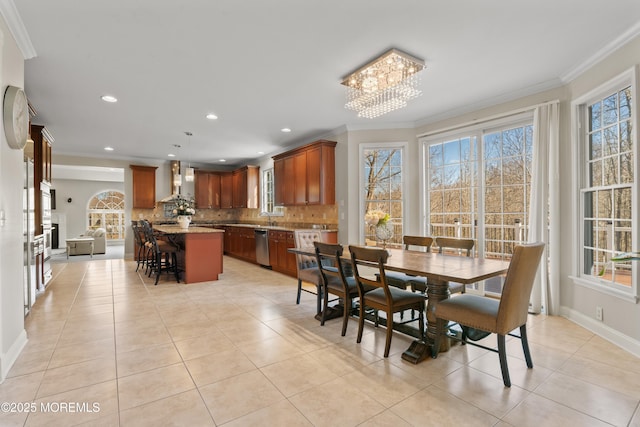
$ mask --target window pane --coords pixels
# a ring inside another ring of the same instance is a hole
[[[632,220],[632,207],[631,203],[632,197],[632,193],[631,188],[621,188],[614,190],[615,212],[615,219],[625,219]]]
[[[603,100],[603,113],[602,111],[603,125],[605,126],[617,122],[618,118],[617,103],[617,94],[613,94]]]
[[[493,134],[489,134],[484,137],[484,154],[486,159],[499,158],[501,155],[501,139],[499,133],[495,133]]]
[[[620,92],[620,119],[622,120],[631,117],[631,88],[627,88]]]
[[[443,144],[444,156],[444,164],[447,165],[460,162],[460,146],[459,141],[454,141]]]
[[[602,135],[600,131],[590,134],[590,151],[591,159],[596,159],[602,157]]]
[[[618,171],[619,171],[618,166],[618,156],[611,157],[605,158],[603,163],[604,165],[603,175],[604,181],[604,185],[614,185],[619,182]]]
[[[633,164],[633,156],[631,152],[623,154],[620,158],[621,166],[621,170],[620,183],[634,183]]]
[[[611,126],[604,129],[603,154],[603,155],[607,156],[618,153],[618,126]]]
[[[602,185],[602,163],[599,159],[598,161],[591,162],[590,165],[591,170],[590,173],[590,186],[598,186]]]
[[[429,147],[429,155],[430,167],[433,168],[440,166],[442,166],[443,162],[442,153],[442,145],[438,144],[439,145],[433,145]]]
[[[590,131],[598,130],[601,126],[601,104],[602,103],[598,102],[594,104],[589,108],[590,124]]]

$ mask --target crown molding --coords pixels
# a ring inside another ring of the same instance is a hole
[[[619,36],[607,44],[586,60],[569,71],[560,77],[561,81],[565,84],[570,82],[615,51],[620,48],[640,34],[640,22],[637,22],[636,24],[624,32]]]
[[[474,103],[465,104],[465,106],[460,108],[455,108],[442,113],[430,116],[417,121],[415,125],[417,128],[460,116],[469,113],[475,112],[483,109],[492,107],[509,102],[557,88],[563,85],[560,79],[553,79],[518,90],[503,94]]]
[[[37,54],[22,20],[15,5],[13,0],[0,0],[0,15],[2,15],[25,60],[33,58],[37,56]]]

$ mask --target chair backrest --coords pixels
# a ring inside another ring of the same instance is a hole
[[[431,246],[433,242],[433,238],[424,236],[412,236],[406,235],[402,237],[405,248],[405,250],[409,250],[411,246],[418,246],[426,248],[426,252],[431,252]]]
[[[314,252],[314,241],[321,241],[321,235],[320,231],[310,230],[295,230],[294,233],[295,246],[299,249],[309,249]],[[317,267],[317,263],[316,256],[301,255],[297,254],[296,257],[298,270]]]
[[[133,232],[134,239],[136,243],[139,247],[143,245],[143,239],[141,235],[142,231],[139,226],[137,221],[132,221],[132,224],[131,224]]]
[[[341,259],[343,252],[343,247],[338,244],[323,243],[318,241],[314,241],[317,263],[323,281],[326,287],[330,281],[338,281],[343,284],[344,291],[348,292],[346,285],[346,277]],[[330,266],[331,268],[326,268]]]
[[[451,249],[464,250],[466,251],[466,256],[471,257],[472,255],[472,250],[476,242],[472,239],[457,238],[445,237],[435,237],[436,244],[439,248],[439,253],[442,255],[447,248]]]
[[[143,230],[144,240],[145,240],[145,244],[150,245],[154,252],[158,252],[158,245],[150,223],[146,220],[140,220],[139,223]]]
[[[543,254],[545,245],[544,243],[532,243],[516,246],[510,262],[502,292],[498,313],[497,324],[498,333],[505,334],[518,327],[525,324],[527,319],[530,296],[542,254]]]
[[[358,246],[350,245],[349,247],[352,263],[353,271],[359,291],[360,297],[364,295],[364,290],[363,285],[368,285],[383,288],[388,302],[391,300],[391,297],[386,278],[384,264],[386,264],[389,254],[385,249],[379,248]],[[366,274],[367,271],[372,271],[371,274]],[[378,270],[373,273],[373,269]]]

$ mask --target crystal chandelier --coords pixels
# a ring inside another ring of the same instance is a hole
[[[396,49],[391,49],[372,61],[343,78],[342,84],[347,86],[347,101],[344,107],[358,112],[358,117],[373,118],[406,106],[408,101],[423,94],[418,88],[420,81],[420,72],[425,68],[424,61],[411,56]]]

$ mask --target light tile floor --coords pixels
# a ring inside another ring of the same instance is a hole
[[[414,366],[400,359],[412,340],[396,333],[389,358],[383,358],[384,331],[368,325],[361,345],[354,342],[358,323],[351,321],[345,338],[340,336],[341,320],[331,320],[322,328],[314,318],[315,299],[306,293],[300,306],[295,304],[296,280],[225,256],[225,272],[219,281],[187,285],[174,283],[164,277],[156,287],[152,280],[135,272],[135,263],[121,260],[99,260],[54,265],[54,280],[37,302],[25,323],[30,340],[0,388],[0,401],[33,404],[36,412],[0,413],[0,425],[51,426],[222,426],[408,426],[489,425],[506,426],[640,426],[640,360],[567,320],[559,317],[531,316],[528,326],[535,368],[526,369],[519,340],[510,340],[508,346],[512,388],[503,387],[497,355],[471,346],[454,345],[449,352]]]

